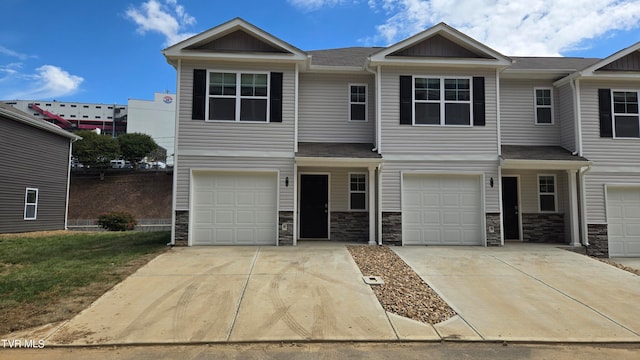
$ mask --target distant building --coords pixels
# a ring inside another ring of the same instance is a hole
[[[154,101],[146,100],[136,100],[130,99],[128,102],[128,116],[126,133],[142,133],[150,135],[154,139],[158,145],[166,150],[167,158],[167,164],[173,164],[175,130],[176,94],[160,93],[154,93]]]
[[[11,101],[1,101],[5,104],[10,105],[36,118],[41,118],[57,125],[66,130],[72,131],[77,130],[91,130],[99,128],[102,134],[114,135],[113,129],[115,123],[115,135],[126,133],[127,129],[127,106],[118,104],[105,104],[51,101],[29,100],[15,100]]]

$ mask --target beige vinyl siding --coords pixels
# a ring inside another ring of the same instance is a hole
[[[383,154],[445,155],[493,155],[497,156],[497,112],[495,70],[478,70],[444,69],[440,70],[413,68],[404,68],[400,69],[383,67],[382,71],[381,88],[382,108],[380,116],[381,122],[382,150]],[[433,76],[463,76],[467,77],[480,76],[485,77],[485,88],[486,126],[461,127],[447,126],[416,126],[399,124],[399,79],[400,75]]]
[[[349,173],[362,173],[367,174],[367,181],[368,179],[368,172],[367,168],[338,168],[298,167],[298,174],[311,173],[328,173],[330,177],[330,210],[334,212],[337,211],[349,211],[349,186],[350,184]]]
[[[623,89],[640,90],[640,82],[631,83],[627,82],[580,81],[581,97],[581,109],[583,144],[583,156],[592,161],[595,168],[599,166],[632,166],[636,167],[640,166],[640,138],[600,138],[598,88],[617,89]]]
[[[320,73],[305,73],[300,75],[299,90],[299,142],[336,142],[369,143],[374,143],[375,117],[375,85],[373,75],[324,74]],[[349,121],[349,84],[367,84],[367,121]]]
[[[592,224],[602,224],[606,223],[605,185],[632,185],[640,186],[640,173],[606,173],[591,171],[585,175],[586,206],[587,212],[587,223]]]
[[[539,213],[538,186],[538,175],[556,175],[556,185],[557,213],[564,213],[568,205],[568,185],[567,174],[565,171],[527,170],[516,170],[502,169],[502,176],[512,176],[519,175],[519,189],[521,209],[523,213]]]
[[[206,62],[186,62],[182,62],[179,95],[179,129],[177,147],[177,151],[192,150],[200,151],[204,153],[208,151],[286,151],[293,153],[294,143],[295,70],[293,65],[268,64],[258,65],[251,65],[242,63]],[[283,123],[208,122],[191,119],[192,107],[193,69],[241,71],[283,72]]]
[[[558,116],[556,120],[558,121],[560,128],[560,146],[572,152],[577,150],[576,141],[576,123],[574,105],[574,94],[570,84],[566,84],[554,89],[557,94],[554,98],[558,100],[556,104],[556,113]]]
[[[484,174],[485,212],[500,212],[498,184],[498,162],[463,161],[457,162],[432,162],[410,161],[385,161],[381,175],[382,207],[382,211],[401,211],[401,172],[421,172],[435,174]],[[490,187],[490,178],[494,178],[494,188]]]
[[[554,123],[551,125],[536,125],[535,120],[535,106],[534,89],[539,87],[552,88],[552,82],[543,80],[531,80],[507,79],[501,78],[500,83],[501,87],[500,92],[501,98],[500,102],[501,108],[501,129],[502,143],[505,145],[524,145],[555,146],[560,145],[560,127],[558,121],[558,97],[557,90],[553,88],[553,119]]]
[[[260,158],[226,157],[190,156],[184,156],[178,155],[177,159],[179,166],[174,175],[177,179],[176,210],[189,210],[189,182],[191,170],[240,170],[244,171],[249,170],[279,170],[279,211],[293,211],[293,159],[285,158]],[[289,186],[286,186],[285,181],[287,176],[289,179]]]

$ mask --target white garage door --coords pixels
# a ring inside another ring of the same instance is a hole
[[[403,207],[402,212],[403,234],[403,244],[408,245],[482,245],[481,204],[480,178],[476,176],[430,175],[412,175],[403,176]]]
[[[193,174],[192,245],[275,245],[277,236],[277,177],[275,173],[236,173],[202,172]]]
[[[609,253],[611,257],[640,257],[640,188],[615,188],[607,188],[607,215],[608,227]]]

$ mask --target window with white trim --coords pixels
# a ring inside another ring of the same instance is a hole
[[[363,173],[349,173],[349,209],[353,211],[354,210],[367,210],[367,202],[366,198],[367,190],[367,174]]]
[[[538,175],[538,186],[539,208],[539,212],[557,212],[556,189],[556,179],[555,175]]]
[[[364,84],[349,84],[349,121],[367,121],[367,86]]]
[[[471,78],[455,78],[451,77],[433,78],[414,77],[414,112],[413,125],[453,125],[472,126],[472,103]]]
[[[551,88],[534,88],[535,96],[535,120],[536,124],[541,125],[548,125],[553,124],[553,108],[552,110],[553,103],[552,99],[553,95]]]
[[[36,220],[37,216],[38,194],[38,188],[26,188],[25,195],[24,219],[25,220]]]
[[[613,113],[612,120],[613,124],[614,137],[640,137],[640,125],[638,99],[638,91],[612,91]]]
[[[269,122],[268,109],[269,99],[268,95],[269,81],[268,73],[218,72],[210,71],[208,79],[208,94],[207,119],[217,121],[242,121],[265,122]]]

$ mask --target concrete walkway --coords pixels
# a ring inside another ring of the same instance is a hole
[[[323,341],[467,340],[540,341],[558,342],[625,341],[640,342],[640,277],[584,256],[549,246],[508,245],[502,248],[458,247],[394,247],[395,251],[460,314],[434,326],[410,320],[384,311],[343,244],[305,243],[295,247],[208,247],[176,248],[156,258],[100,298],[88,308],[68,322],[20,334],[12,334],[12,338],[45,339],[47,345],[183,344],[190,343],[318,340]]]
[[[516,341],[640,342],[640,277],[593,259],[548,245],[530,244],[509,244],[500,248],[460,247],[405,247],[392,249],[408,264],[457,311],[459,315],[483,340]]]

